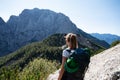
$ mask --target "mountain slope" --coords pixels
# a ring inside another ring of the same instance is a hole
[[[115,35],[111,34],[103,34],[95,33],[91,33],[91,35],[101,40],[104,40],[110,44],[115,41],[120,40],[120,36]]]
[[[58,33],[67,33],[71,32],[82,35],[85,38],[91,40],[89,41],[96,43],[94,44],[98,44],[103,47],[108,48],[109,46],[110,45],[105,42],[99,40],[93,37],[81,30],[77,28],[77,26],[73,23],[72,22],[68,17],[61,13],[57,13],[49,10],[43,9],[41,9],[35,8],[30,10],[28,9],[23,10],[21,14],[18,16],[14,16],[13,14],[10,18],[6,24],[5,22],[6,27],[3,27],[3,31],[2,36],[0,33],[0,56],[5,55],[14,51],[20,48],[21,47],[33,42],[40,41],[44,39],[53,34]]]

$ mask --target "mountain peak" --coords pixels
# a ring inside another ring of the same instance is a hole
[[[31,14],[35,15],[33,14],[38,15],[44,13],[57,13],[48,9],[44,9],[34,8],[32,9],[24,9],[20,15],[22,15],[29,14],[27,15]]]
[[[5,24],[4,20],[0,17],[0,25],[1,25]]]

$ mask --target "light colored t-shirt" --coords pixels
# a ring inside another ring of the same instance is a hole
[[[62,56],[66,57],[67,59],[71,54],[72,56],[72,53],[68,53],[70,52],[66,51],[70,48],[67,48],[63,50]],[[75,50],[71,50],[71,52],[74,51]]]
[[[63,51],[62,56],[66,57],[67,59],[70,55],[70,54],[67,50],[68,48],[64,50]]]

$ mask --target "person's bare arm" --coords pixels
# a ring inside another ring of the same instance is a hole
[[[66,61],[67,58],[66,57],[62,57],[62,62],[61,69],[59,75],[58,80],[61,80],[62,77],[64,72],[64,65]]]

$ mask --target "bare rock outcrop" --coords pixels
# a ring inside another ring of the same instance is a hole
[[[89,69],[87,71],[85,75],[85,80],[120,80],[120,44],[116,46],[107,50],[104,50],[106,51],[99,53],[101,54],[96,55],[91,58],[91,61],[89,65]]]

